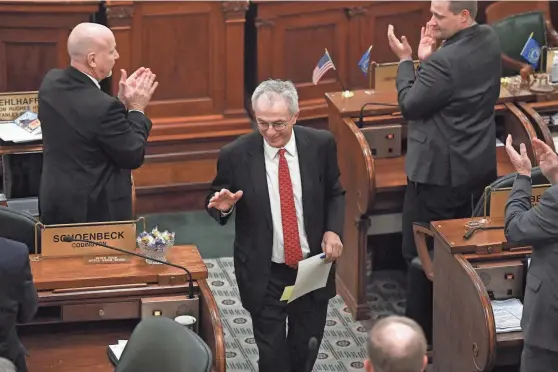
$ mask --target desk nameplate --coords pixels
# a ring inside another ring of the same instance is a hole
[[[122,253],[91,243],[77,241],[69,242],[62,241],[64,237],[67,236],[77,239],[88,240],[122,249],[126,251],[131,251],[136,249],[136,225],[137,221],[117,221],[113,222],[73,224],[47,225],[37,224],[37,230],[40,229],[41,247],[41,254],[42,258],[53,257],[88,257],[92,256],[111,257],[115,257],[122,256]],[[104,259],[105,263],[115,263],[119,260],[109,259]]]
[[[489,216],[492,218],[505,218],[505,207],[510,195],[512,188],[502,188],[498,189],[494,189],[490,191],[490,212]],[[551,186],[549,183],[544,185],[533,185],[532,188],[531,205],[533,206],[539,203],[542,194]],[[485,207],[485,216],[486,214],[486,205]]]
[[[38,91],[30,91],[28,92],[18,92],[0,93],[0,121],[10,121],[14,120],[27,110],[36,113],[38,112]]]

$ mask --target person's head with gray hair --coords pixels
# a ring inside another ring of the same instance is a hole
[[[299,113],[298,94],[293,83],[289,81],[275,80],[271,79],[262,82],[255,90],[252,96],[252,106],[255,116],[258,130],[268,144],[273,147],[278,148],[282,148],[288,143],[292,136],[292,129],[296,122]]]
[[[405,317],[397,316],[390,316],[380,320],[374,325],[369,334],[368,345],[368,354],[369,358],[365,362],[365,368],[367,372],[421,372],[425,370],[428,360],[426,355],[427,347],[427,343],[423,332],[420,326],[413,320]]]
[[[13,363],[7,359],[0,357],[0,372],[16,372],[16,369]]]
[[[87,74],[99,81],[111,76],[114,65],[119,56],[116,47],[116,43],[114,35],[110,29],[104,25],[93,23],[81,23],[74,27],[68,38],[67,45],[68,51],[71,61],[71,65],[82,72]]]

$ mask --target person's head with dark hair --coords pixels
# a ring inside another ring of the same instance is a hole
[[[450,38],[455,34],[460,31],[475,24],[475,20],[477,13],[477,1],[447,1],[435,0],[431,2],[431,9],[432,17],[429,22],[432,26],[432,30],[436,39],[441,40],[446,40]]]
[[[426,355],[427,347],[427,343],[423,331],[417,323],[409,318],[397,316],[391,316],[379,320],[373,327],[369,333],[367,348],[368,348],[368,360],[365,361],[365,368],[367,372],[421,372],[425,370],[428,360]]]

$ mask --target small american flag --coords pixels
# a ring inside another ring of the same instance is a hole
[[[322,57],[321,57],[316,66],[313,72],[312,80],[314,85],[317,85],[319,81],[326,72],[331,69],[335,69],[335,67],[330,57],[328,52],[326,51]]]

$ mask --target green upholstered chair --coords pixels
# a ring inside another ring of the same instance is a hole
[[[501,44],[503,55],[503,67],[502,76],[505,77],[518,75],[519,71],[517,61],[519,61],[523,64],[528,63],[521,55],[522,50],[531,33],[533,33],[533,37],[541,46],[545,45],[548,46],[548,41],[545,23],[545,17],[543,13],[539,11],[535,11],[514,15],[492,24],[492,26],[498,35]],[[515,63],[507,59],[511,58]]]

